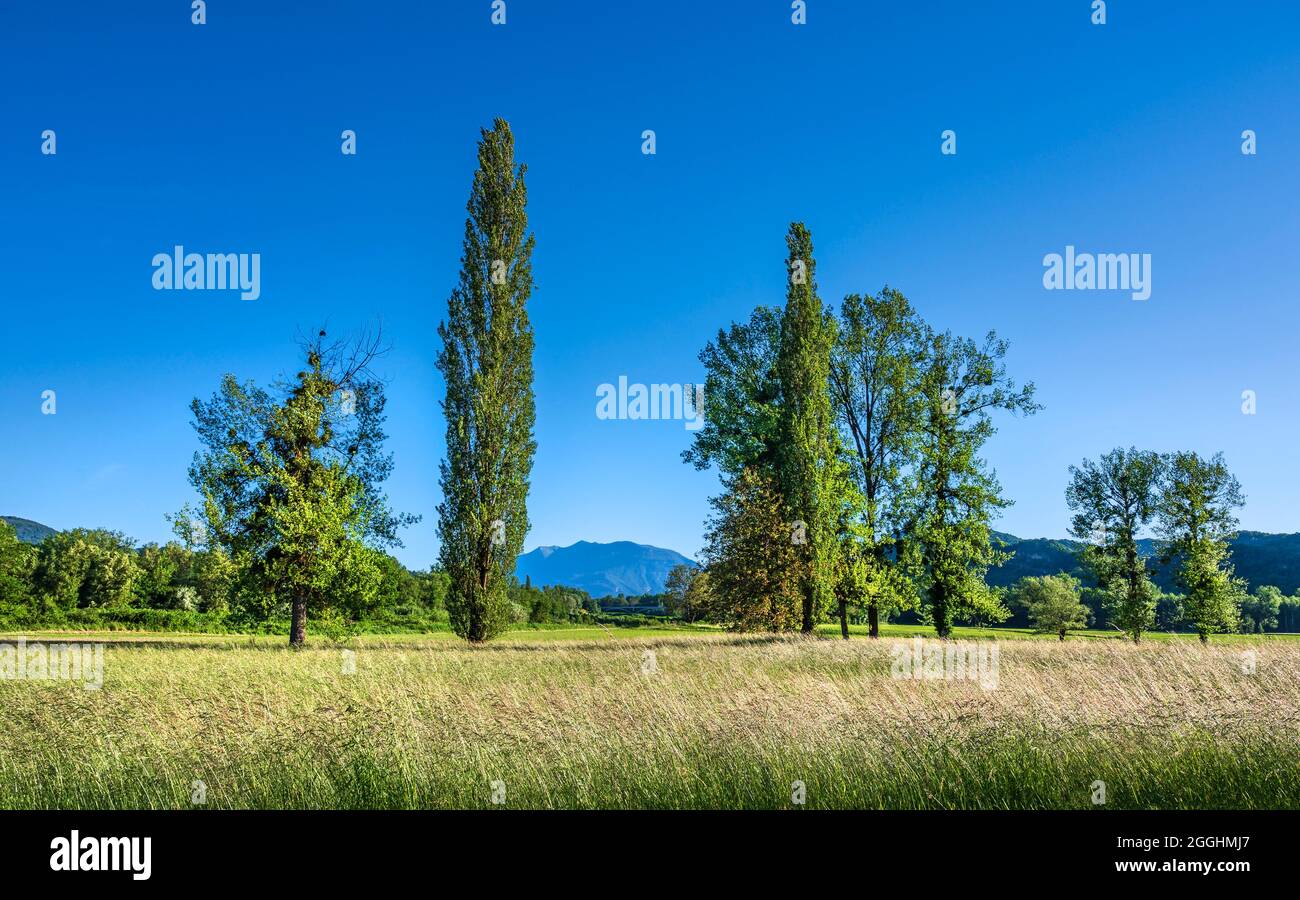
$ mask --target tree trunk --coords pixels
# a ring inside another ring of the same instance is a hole
[[[802,616],[802,633],[807,634],[813,633],[815,624],[813,620],[814,592],[814,586],[809,582],[804,589]]]
[[[951,625],[948,614],[946,590],[942,587],[936,586],[931,592],[931,606],[933,622],[938,638],[947,639],[951,632]]]
[[[306,631],[306,597],[297,597],[293,600],[292,609],[292,620],[290,638],[291,647],[302,647],[305,643]]]
[[[1066,638],[1066,629],[1059,629],[1059,640],[1063,642]]]
[[[869,629],[869,636],[872,638],[879,638],[879,611],[876,602],[871,602],[868,607]]]
[[[845,640],[849,640],[849,634],[847,616],[847,600],[840,599],[839,608],[839,613],[842,637]]]

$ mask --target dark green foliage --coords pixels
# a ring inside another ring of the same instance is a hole
[[[7,522],[0,522],[0,609],[8,609],[25,606],[31,600],[31,577],[36,557],[36,549],[19,539],[16,529]]]
[[[1245,633],[1261,633],[1277,630],[1279,623],[1279,619],[1283,604],[1286,599],[1280,589],[1271,585],[1261,585],[1251,593],[1242,597],[1240,611],[1240,630]]]
[[[121,533],[99,529],[75,529],[50,535],[38,548],[32,575],[33,589],[39,610],[125,606],[129,604],[140,572],[131,540]]]
[[[593,622],[600,609],[600,605],[584,591],[574,588],[558,586],[547,586],[540,588],[516,583],[510,587],[509,595],[518,621],[525,621],[531,624],[575,624]]]
[[[708,576],[709,596],[705,613],[708,620],[738,631],[788,631],[801,627],[805,616],[804,569],[807,560],[797,550],[774,477],[755,466],[730,479],[724,494],[710,501],[715,513],[709,524],[703,558]]]
[[[1068,631],[1086,628],[1091,617],[1090,611],[1081,602],[1082,587],[1079,580],[1067,575],[1050,575],[1023,579],[1012,591],[1013,602],[1025,608],[1031,623],[1038,632],[1056,634],[1063,642]]]
[[[1154,613],[1156,629],[1170,632],[1179,630],[1185,627],[1186,623],[1184,608],[1185,604],[1185,597],[1179,593],[1166,592],[1157,588],[1155,595]]]
[[[533,333],[526,307],[533,285],[530,261],[535,239],[527,230],[525,166],[515,167],[513,138],[508,123],[498,118],[492,130],[483,130],[478,149],[478,163],[469,200],[459,284],[449,298],[447,319],[438,327],[443,346],[437,364],[445,382],[446,458],[439,469],[443,501],[439,508],[438,530],[441,542],[441,563],[451,580],[447,606],[454,631],[472,642],[487,641],[509,626],[512,616],[508,591],[518,555],[529,530],[527,498],[534,454]]]
[[[665,612],[688,623],[705,619],[709,612],[710,599],[709,592],[710,577],[706,571],[694,565],[680,564],[671,570],[667,579],[664,600]]]

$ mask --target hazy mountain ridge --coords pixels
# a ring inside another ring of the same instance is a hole
[[[674,566],[682,564],[694,565],[692,560],[672,550],[626,541],[603,543],[580,541],[568,547],[542,546],[519,556],[515,575],[521,581],[529,579],[534,586],[557,585],[579,588],[595,598],[621,594],[631,596],[662,592],[668,574]]]

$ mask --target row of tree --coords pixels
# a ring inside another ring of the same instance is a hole
[[[1063,641],[1068,632],[1093,625],[1097,616],[1083,600],[1088,592],[1078,578],[1065,573],[1023,578],[1008,590],[1008,598],[1014,604],[1025,609],[1030,623],[1040,632],[1057,634]],[[1289,597],[1273,585],[1260,585],[1252,593],[1235,592],[1229,609],[1224,610],[1214,631],[1234,630],[1249,634],[1300,630],[1300,594]],[[1153,628],[1170,631],[1191,627],[1205,640],[1210,630],[1195,617],[1204,608],[1184,595],[1156,591]],[[1104,599],[1109,592],[1103,589],[1099,592]],[[1123,598],[1125,593],[1119,592],[1117,598]]]
[[[724,328],[699,356],[706,369],[705,421],[683,458],[699,468],[718,467],[724,484],[706,531],[702,573],[682,573],[673,590],[681,609],[740,630],[812,630],[824,617],[836,612],[845,638],[851,609],[865,608],[871,636],[878,636],[880,617],[911,609],[947,638],[955,621],[994,624],[1010,616],[1004,597],[985,582],[987,571],[1010,556],[991,531],[993,517],[1011,504],[980,452],[995,431],[994,414],[1030,415],[1039,410],[1032,383],[1017,386],[1004,369],[1008,344],[991,332],[980,342],[931,328],[897,290],[845,297],[837,312],[824,307],[819,296],[811,234],[798,222],[787,233],[785,308],[759,306],[746,322]],[[1154,527],[1164,562],[1174,561],[1183,598],[1181,614],[1201,636],[1236,629],[1245,588],[1233,574],[1227,542],[1234,534],[1242,491],[1219,455],[1207,460],[1190,451],[1167,455],[1119,449],[1073,468],[1067,495],[1074,535],[1090,540],[1082,558],[1111,621],[1137,640],[1154,624],[1159,593],[1137,544],[1140,532]]]
[[[220,547],[197,547],[178,541],[138,546],[122,533],[98,529],[75,529],[50,535],[38,545],[23,543],[9,524],[0,521],[0,623],[58,624],[77,612],[101,614],[102,622],[132,621],[131,612],[148,611],[201,614],[175,619],[183,624],[232,627],[253,626],[291,619],[289,603],[269,604],[262,590],[260,567],[243,567]],[[375,588],[332,596],[331,614],[341,626],[415,626],[448,621],[447,599],[451,578],[437,566],[425,571],[410,571],[392,555],[379,555]],[[511,624],[579,623],[600,620],[603,606],[581,589],[513,582],[508,589],[508,618]],[[165,623],[166,614],[150,620]]]
[[[1176,583],[1183,593],[1183,615],[1205,642],[1211,633],[1237,630],[1247,585],[1234,575],[1228,542],[1235,536],[1237,522],[1235,511],[1245,503],[1240,486],[1219,453],[1207,460],[1190,451],[1162,455],[1151,451],[1118,448],[1072,469],[1065,500],[1073,513],[1070,533],[1086,542],[1082,560],[1095,578],[1112,621],[1136,641],[1155,624],[1158,590],[1151,580],[1150,561],[1141,554],[1137,538],[1150,526],[1156,530],[1161,561],[1175,563]]]
[[[824,307],[818,292],[812,238],[803,224],[794,223],[787,233],[785,309],[760,306],[745,323],[734,323],[704,349],[706,422],[683,457],[698,468],[718,467],[725,490],[714,501],[703,555],[708,587],[707,617],[737,629],[811,631],[828,613],[837,612],[845,638],[852,606],[867,608],[871,636],[877,636],[880,619],[897,609],[914,608],[946,638],[957,620],[1001,621],[1007,611],[982,576],[1005,557],[992,539],[992,515],[1010,504],[979,452],[994,431],[993,413],[1032,414],[1039,409],[1032,384],[1017,386],[1002,365],[1008,346],[991,331],[981,343],[930,328],[898,290],[846,297],[837,313]]]
[[[291,618],[288,604],[269,605],[261,591],[258,567],[246,566],[219,547],[204,547],[175,541],[138,546],[122,533],[100,529],[74,529],[49,535],[38,545],[24,544],[7,524],[0,521],[0,619],[55,624],[80,611],[101,613],[109,617],[125,612],[143,610],[201,614],[203,623],[235,626]],[[434,621],[445,617],[445,600],[449,578],[437,569],[413,573],[386,552],[378,556],[374,589],[336,596],[336,609],[353,622],[379,622],[396,618],[420,618]]]

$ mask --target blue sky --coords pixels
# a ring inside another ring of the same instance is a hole
[[[1300,13],[1293,2],[1109,2],[1107,25],[1092,26],[1089,1],[895,3],[808,0],[808,24],[793,26],[785,0],[683,4],[508,0],[506,26],[491,25],[489,0],[426,3],[320,2],[269,13],[270,3],[210,0],[207,25],[190,25],[188,2],[170,2],[5,4],[0,16],[0,251],[4,365],[0,369],[0,511],[53,525],[117,527],[140,541],[167,538],[165,515],[192,498],[185,472],[196,445],[186,405],[214,391],[224,371],[265,382],[297,365],[295,336],[325,322],[338,335],[381,321],[393,349],[377,368],[389,383],[393,506],[423,515],[398,557],[421,568],[436,557],[437,463],[443,453],[436,329],[455,281],[477,130],[498,115],[511,121],[528,174],[535,257],[537,440],[529,546],[628,539],[696,553],[716,476],[678,461],[690,438],[681,421],[600,421],[594,414],[599,383],[702,381],[697,351],[721,326],[783,296],[784,229],[795,219],[812,228],[823,300],[894,285],[935,325],[976,336],[993,327],[1011,341],[1010,373],[1038,384],[1042,414],[1006,421],[986,452],[1014,505],[998,527],[1025,536],[1064,535],[1066,466],[1119,445],[1223,452],[1248,494],[1244,528],[1300,531],[1300,491],[1292,458],[1300,438],[1296,359],[1300,202]],[[260,252],[262,296],[152,290],[150,259],[178,244],[199,252]],[[1152,298],[1136,303],[1124,292],[1044,291],[1042,257],[1070,244],[1084,251],[1152,254]],[[357,156],[339,153],[343,129],[357,132]],[[1240,153],[1242,130],[1257,131],[1258,155]],[[40,154],[43,130],[56,130],[57,156]],[[657,155],[641,154],[642,130],[657,131]],[[957,155],[939,153],[944,129],[957,132]],[[57,391],[57,415],[41,415],[43,390]],[[1242,390],[1256,391],[1257,414],[1242,415]]]

